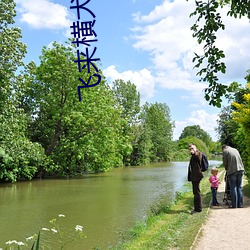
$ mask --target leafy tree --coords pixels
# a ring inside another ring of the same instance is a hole
[[[222,151],[221,143],[218,141],[216,142],[211,142],[209,149],[210,153],[215,154],[220,154]]]
[[[223,146],[223,144],[225,144],[230,145],[234,147],[238,147],[237,146],[235,143],[235,136],[239,128],[239,126],[238,122],[234,121],[232,118],[232,110],[230,106],[223,108],[219,115],[218,126],[216,129],[216,130],[219,135],[219,140]]]
[[[121,110],[117,107],[111,90],[106,83],[103,76],[100,84],[92,88],[83,89],[81,92],[81,102],[79,102],[77,88],[80,83],[78,79],[80,76],[86,83],[89,77],[85,71],[79,72],[75,60],[74,48],[68,45],[59,44],[55,42],[52,48],[43,48],[39,66],[32,64],[29,65],[29,69],[30,75],[27,81],[30,87],[23,104],[26,108],[29,104],[32,109],[29,113],[31,117],[29,127],[29,134],[32,141],[41,143],[45,149],[46,155],[50,157],[56,165],[52,167],[41,169],[44,173],[48,173],[52,175],[73,175],[89,171],[106,171],[116,166],[121,164],[122,157],[120,153],[121,148],[125,151],[129,146],[124,144],[124,140],[120,137],[121,123],[120,115]]]
[[[121,79],[119,80],[115,80],[113,83],[113,87],[112,89],[114,93],[115,98],[122,109],[122,113],[121,114],[122,118],[126,119],[129,125],[136,123],[137,119],[138,119],[138,115],[140,111],[140,93],[136,90],[136,85],[130,82],[131,81],[125,82]]]
[[[226,66],[223,60],[225,56],[224,52],[216,46],[216,35],[219,30],[224,30],[225,26],[222,21],[221,15],[218,7],[222,7],[226,5],[230,5],[230,9],[227,15],[233,16],[236,18],[240,18],[247,15],[250,20],[250,7],[249,0],[220,0],[222,1],[214,0],[200,0],[196,2],[196,10],[189,16],[196,16],[197,18],[196,22],[192,25],[191,29],[193,32],[193,37],[197,38],[198,43],[200,44],[204,43],[203,50],[203,54],[199,56],[196,52],[193,61],[196,68],[201,70],[196,74],[201,77],[200,80],[210,83],[209,84],[208,88],[205,89],[205,99],[212,105],[220,107],[222,101],[221,97],[226,94],[227,91],[231,91],[230,87],[226,85],[219,83],[218,73],[226,73]]]
[[[5,109],[5,105],[9,105],[11,102],[10,98],[14,91],[18,91],[22,89],[18,87],[18,83],[14,80],[16,80],[15,74],[19,66],[23,66],[23,62],[22,59],[25,55],[26,51],[26,45],[21,42],[20,40],[22,36],[19,28],[12,26],[14,23],[14,18],[16,14],[15,8],[16,4],[13,0],[5,0],[0,2],[0,64],[0,112]]]
[[[131,81],[125,82],[122,80],[114,80],[112,91],[113,89],[114,96],[119,108],[121,109],[122,129],[121,133],[123,138],[125,139],[124,143],[126,144],[130,143],[131,148],[130,152],[129,150],[122,151],[124,165],[137,165],[136,159],[137,157],[133,155],[137,153],[137,143],[139,127],[138,126],[138,115],[140,111],[140,95],[136,88],[136,85],[130,82]]]
[[[0,168],[0,179],[6,181],[10,181],[14,182],[20,179],[32,179],[40,166],[46,164],[46,160],[43,149],[40,145],[29,141],[26,134],[27,125],[26,118],[24,111],[20,106],[19,100],[24,95],[24,91],[26,87],[23,80],[23,75],[17,72],[20,67],[24,65],[22,59],[26,52],[26,45],[21,42],[20,40],[22,36],[19,28],[13,26],[14,22],[14,18],[16,14],[14,1],[10,0],[5,0],[0,2],[0,85],[0,149],[1,153]]]
[[[232,106],[224,107],[220,113],[218,123],[217,132],[220,136],[220,140],[221,144],[227,144],[232,146],[238,148],[241,153],[243,153],[245,148],[245,140],[243,139],[244,135],[241,124],[234,119],[233,118],[233,112],[237,110],[236,109],[235,107],[231,105]],[[234,91],[231,95],[227,97],[230,102],[235,102],[241,104],[245,104],[247,103],[244,98],[245,95],[250,93],[250,91],[247,87],[245,88],[241,87],[241,85],[235,82],[230,85],[234,85]],[[248,74],[245,78],[248,82],[249,80],[249,75]]]
[[[196,137],[203,141],[207,146],[208,148],[212,140],[211,136],[198,125],[194,125],[192,126],[188,126],[184,128],[179,138],[179,140],[184,139],[182,138],[193,136],[191,137]]]
[[[171,154],[172,137],[173,129],[173,124],[171,120],[169,107],[164,103],[157,103],[153,104],[145,103],[142,108],[141,118],[141,122],[146,130],[152,144],[151,153],[151,157],[150,155],[151,162],[164,161],[170,160]]]
[[[151,154],[152,156],[153,143],[151,139],[151,131],[147,126],[145,122],[143,122],[136,125],[133,128],[133,133],[134,139],[132,143],[133,149],[133,150],[130,157],[130,161],[131,165],[142,165],[150,163],[152,159]]]
[[[192,136],[189,136],[179,140],[178,142],[178,146],[180,150],[186,150],[186,154],[190,155],[188,148],[188,145],[191,143],[195,144],[198,150],[206,154],[207,156],[209,153],[209,151],[205,143],[200,139],[196,137]]]
[[[243,158],[246,166],[246,172],[249,178],[250,174],[250,156],[249,158],[250,150],[249,142],[250,138],[250,109],[250,82],[248,82],[246,87],[247,91],[246,92],[243,96],[244,102],[242,103],[233,102],[232,104],[236,109],[236,111],[233,111],[232,114],[233,120],[240,124],[240,129],[237,131],[240,131],[240,138],[241,146],[240,150],[243,155]],[[245,79],[249,80],[249,76]],[[244,136],[241,135],[243,134]]]

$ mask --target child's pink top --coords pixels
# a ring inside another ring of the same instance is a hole
[[[211,175],[209,179],[210,183],[211,183],[211,187],[218,187],[219,181],[218,177],[215,175]]]

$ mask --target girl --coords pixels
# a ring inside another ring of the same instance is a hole
[[[211,171],[211,175],[209,179],[210,183],[211,183],[212,199],[212,205],[215,206],[219,206],[219,204],[217,200],[217,193],[218,185],[220,184],[219,180],[217,176],[218,172],[218,169],[216,168],[212,168]]]

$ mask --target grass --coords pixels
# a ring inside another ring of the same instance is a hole
[[[169,205],[164,205],[164,203],[158,204],[158,206],[151,209],[151,213],[148,217],[145,222],[138,223],[130,232],[130,234],[118,246],[109,248],[115,250],[147,250],[155,249],[153,250],[176,249],[190,249],[202,225],[206,219],[208,212],[211,200],[210,184],[206,176],[201,182],[201,188],[203,208],[203,212],[192,215],[189,213],[193,207],[193,195],[191,189],[191,183],[185,186],[185,191],[176,194],[175,200]],[[223,171],[221,171],[221,176],[223,175]]]

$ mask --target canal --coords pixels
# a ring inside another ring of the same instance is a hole
[[[56,224],[60,226],[61,233],[64,234],[64,243],[74,237],[76,224],[83,226],[83,231],[87,237],[83,240],[77,240],[67,245],[62,249],[92,249],[97,246],[101,249],[107,249],[109,246],[117,244],[123,232],[125,232],[130,228],[138,221],[142,221],[146,216],[149,211],[151,206],[162,199],[167,197],[170,203],[177,191],[181,191],[182,187],[187,181],[187,168],[188,162],[169,162],[139,167],[117,168],[109,172],[95,175],[87,175],[82,178],[76,179],[67,179],[37,180],[21,182],[14,184],[1,184],[0,189],[0,248],[5,248],[5,241],[14,240],[25,242],[25,239],[36,233],[43,228],[51,229],[54,226],[50,223],[51,219],[56,219]],[[60,234],[43,230],[42,240],[46,240],[47,246],[51,245],[55,249],[59,249],[54,244],[60,244]],[[209,165],[218,166],[221,162],[216,160],[212,160]]]

